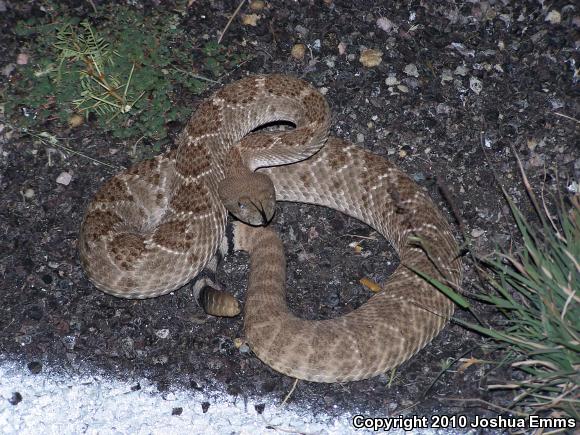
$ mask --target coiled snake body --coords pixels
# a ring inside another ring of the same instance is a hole
[[[415,273],[412,268],[457,286],[461,280],[461,267],[457,245],[447,222],[427,195],[402,172],[386,160],[338,138],[327,138],[330,114],[326,100],[303,80],[281,75],[252,76],[226,86],[201,104],[180,136],[177,149],[154,159],[143,161],[106,182],[89,205],[81,229],[79,240],[81,262],[89,278],[99,289],[119,297],[134,298],[154,297],[173,291],[191,280],[211,260],[224,237],[229,190],[221,187],[230,178],[250,192],[248,202],[254,205],[269,195],[260,182],[250,181],[252,174],[267,174],[273,182],[277,200],[310,203],[329,207],[361,220],[376,229],[393,245],[402,263],[383,286],[384,290],[373,296],[359,308],[339,318],[320,321],[303,320],[290,313],[285,302],[285,263],[280,241],[271,229],[236,225],[234,239],[236,248],[250,251],[251,269],[244,317],[246,338],[255,354],[274,369],[294,377],[319,382],[340,382],[369,378],[403,362],[428,343],[444,326],[454,311],[452,302]],[[257,126],[280,120],[295,123],[296,129],[282,132],[251,133]],[[265,206],[258,205],[259,212],[265,216]],[[232,202],[245,209],[237,197]]]

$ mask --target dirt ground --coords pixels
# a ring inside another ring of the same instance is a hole
[[[248,74],[277,72],[298,75],[325,92],[333,112],[332,134],[346,138],[396,163],[428,190],[452,223],[456,221],[434,182],[437,177],[449,192],[462,216],[476,252],[484,256],[496,246],[510,248],[514,226],[496,178],[526,213],[531,213],[511,147],[519,153],[531,184],[549,194],[569,195],[580,177],[578,81],[580,11],[569,2],[507,1],[311,1],[265,2],[265,8],[253,13],[246,4],[239,12],[259,15],[256,26],[243,25],[239,16],[227,30],[223,44],[253,47],[254,58],[221,80],[224,84]],[[208,392],[218,387],[241,399],[256,398],[265,408],[279,403],[295,381],[270,369],[244,347],[237,349],[233,340],[243,336],[243,317],[224,319],[207,317],[193,301],[190,285],[165,297],[142,301],[121,300],[96,291],[80,268],[76,244],[79,227],[87,203],[105,179],[116,171],[80,156],[58,152],[15,130],[0,118],[0,359],[24,360],[33,373],[49,363],[74,371],[82,362],[122,378],[145,377],[157,383],[161,391],[182,387]],[[489,393],[485,386],[510,372],[489,373],[490,365],[456,363],[438,377],[448,359],[470,358],[494,359],[482,346],[483,338],[452,322],[432,343],[395,371],[369,380],[344,384],[299,383],[289,401],[314,413],[379,415],[496,414],[476,398],[504,406],[509,396]],[[329,318],[351,311],[368,299],[369,291],[357,283],[363,276],[381,282],[396,268],[396,255],[371,228],[331,210],[299,204],[280,204],[274,223],[282,234],[288,259],[289,302],[294,312],[311,319]],[[118,142],[87,124],[73,130],[58,129],[49,123],[43,129],[65,140],[68,147],[115,165],[130,165],[132,141]],[[16,1],[0,1],[0,69],[15,62],[25,42],[11,31],[16,21],[41,11],[41,1],[18,6]],[[181,25],[216,40],[239,1],[194,1]],[[248,258],[238,253],[228,258],[220,269],[220,281],[243,301]],[[476,293],[479,283],[466,257],[464,294]],[[367,67],[358,60],[365,49],[381,50],[381,64]],[[137,1],[135,7],[150,8],[150,13],[167,6],[158,1]],[[295,43],[307,45],[304,60],[295,60],[290,53]],[[90,2],[73,1],[80,17],[90,12]],[[481,318],[494,322],[490,309],[474,303]],[[186,95],[174,104],[198,105],[200,98]],[[73,176],[68,186],[56,181],[63,171]],[[1,90],[10,86],[10,75],[0,75]],[[456,318],[472,321],[472,315],[458,309]],[[358,242],[363,251],[356,252],[351,243]],[[185,119],[171,131],[177,134]]]

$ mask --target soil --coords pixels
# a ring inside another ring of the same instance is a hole
[[[220,80],[225,84],[252,73],[287,73],[302,77],[326,93],[333,112],[332,134],[352,141],[396,163],[426,189],[458,229],[452,208],[459,210],[475,253],[486,256],[497,246],[506,250],[517,245],[513,223],[500,184],[528,216],[533,216],[517,166],[514,149],[518,154],[532,186],[548,195],[570,195],[580,177],[578,82],[580,12],[568,1],[541,2],[475,1],[327,1],[265,2],[265,8],[254,12],[246,3],[239,13],[259,15],[257,26],[243,25],[239,15],[226,31],[222,43],[232,47],[252,47],[253,59]],[[243,315],[231,320],[206,316],[193,300],[190,285],[159,299],[139,301],[121,300],[95,290],[79,266],[76,242],[84,210],[97,189],[115,170],[77,155],[62,152],[16,130],[0,118],[0,301],[0,359],[23,360],[34,373],[50,363],[70,371],[87,364],[121,379],[145,377],[157,383],[161,391],[182,387],[208,392],[218,387],[241,399],[257,400],[261,409],[278,404],[290,390],[294,380],[270,369],[243,346],[238,349],[233,340],[243,336]],[[381,415],[495,415],[481,400],[505,407],[510,396],[485,389],[492,377],[512,376],[509,371],[489,373],[491,366],[478,363],[467,366],[457,361],[444,371],[445,363],[463,358],[494,359],[482,337],[452,322],[434,341],[394,372],[363,381],[343,384],[298,383],[289,401],[314,413]],[[371,293],[358,282],[364,277],[381,282],[396,268],[397,260],[389,245],[370,228],[329,209],[301,204],[280,204],[274,223],[283,237],[288,260],[289,304],[296,313],[310,319],[329,318],[348,312],[363,303]],[[42,129],[64,140],[68,147],[113,165],[130,166],[133,141],[114,141],[104,132],[93,129],[90,122],[72,130],[48,123]],[[193,1],[181,24],[194,32],[216,40],[239,1]],[[3,1],[1,5],[0,69],[15,61],[26,41],[13,34],[15,21],[41,11],[42,2]],[[247,257],[239,253],[227,258],[220,268],[220,281],[243,301],[247,272]],[[466,255],[463,291],[468,297],[482,287]],[[365,49],[381,50],[381,64],[370,67],[358,61]],[[473,301],[478,316],[493,324],[495,317],[492,310]],[[153,13],[167,5],[158,1],[130,2]],[[300,61],[290,56],[293,45],[306,44],[306,56]],[[91,13],[90,2],[72,2],[79,17]],[[195,107],[202,99],[185,94],[179,103]],[[0,86],[6,90],[14,72],[0,76]],[[457,309],[456,318],[474,321],[468,312]],[[69,184],[59,183],[62,172],[73,176]],[[449,193],[449,201],[440,194],[441,184]]]

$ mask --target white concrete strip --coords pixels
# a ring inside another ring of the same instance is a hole
[[[42,372],[36,375],[32,374],[24,364],[3,360],[0,356],[0,434],[53,434],[57,435],[74,434],[269,434],[284,433],[331,434],[366,433],[351,427],[352,415],[346,415],[340,418],[326,416],[318,413],[314,416],[307,409],[301,410],[296,405],[280,407],[279,400],[265,397],[258,402],[246,401],[218,392],[175,391],[160,393],[154,385],[143,379],[128,379],[120,381],[86,368],[75,374],[66,374],[61,370],[43,365]],[[253,405],[265,402],[266,408],[261,416]],[[211,403],[205,414],[202,409],[202,402]],[[181,415],[171,415],[174,408],[182,408]],[[135,392],[131,388],[138,384],[142,387]]]

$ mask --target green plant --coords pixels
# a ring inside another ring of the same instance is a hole
[[[512,403],[535,412],[560,409],[576,419],[580,418],[579,384],[580,378],[580,200],[576,197],[568,214],[561,205],[555,219],[545,210],[536,209],[542,223],[537,229],[525,219],[519,210],[508,197],[511,209],[524,242],[523,250],[516,254],[501,254],[486,263],[494,274],[489,281],[498,294],[479,295],[480,299],[495,306],[506,318],[507,324],[503,331],[472,324],[468,326],[504,345],[511,355],[511,366],[526,373],[525,379],[489,386],[493,389],[512,389],[517,392]],[[507,289],[515,291],[513,297]]]
[[[486,281],[496,292],[491,294],[477,294],[476,298],[494,307],[505,319],[501,328],[493,328],[456,319],[455,321],[492,339],[498,346],[503,359],[498,365],[509,363],[513,370],[523,372],[523,380],[515,379],[489,386],[490,389],[514,390],[511,407],[521,414],[549,413],[553,415],[562,411],[572,417],[580,420],[580,196],[573,197],[570,210],[566,211],[562,201],[553,217],[543,201],[542,208],[534,195],[520,163],[521,174],[539,222],[537,226],[531,224],[504,191],[523,242],[522,251],[515,253],[498,252],[490,259],[477,259],[487,269]],[[462,307],[471,310],[469,302],[448,286],[417,272]]]
[[[122,78],[117,75],[108,74],[107,67],[115,67],[114,56],[119,56],[102,37],[96,35],[89,22],[83,20],[79,27],[67,24],[60,28],[56,36],[57,41],[54,46],[59,51],[58,55],[59,67],[56,81],[57,85],[62,85],[63,73],[63,66],[70,62],[83,64],[78,71],[82,91],[81,98],[72,101],[76,110],[87,114],[92,111],[100,115],[113,113],[113,117],[130,111],[138,100],[145,94],[144,90],[137,96],[132,96],[129,91],[133,89],[131,82],[135,68],[134,62],[127,78]]]
[[[65,10],[56,11],[52,22],[47,19],[33,19],[17,23],[16,33],[31,42],[33,63],[19,68],[18,78],[12,82],[7,92],[6,112],[14,124],[37,128],[49,122],[65,123],[75,112],[87,117],[94,114],[99,127],[119,138],[147,138],[153,142],[163,140],[167,134],[167,125],[172,121],[185,119],[191,111],[191,105],[174,103],[181,98],[184,91],[197,94],[205,90],[207,83],[215,81],[204,74],[215,78],[248,59],[249,55],[207,42],[199,42],[188,34],[180,24],[181,16],[180,11],[161,9],[158,15],[148,14],[113,2],[102,7],[93,19],[80,22],[77,18],[68,15]]]

